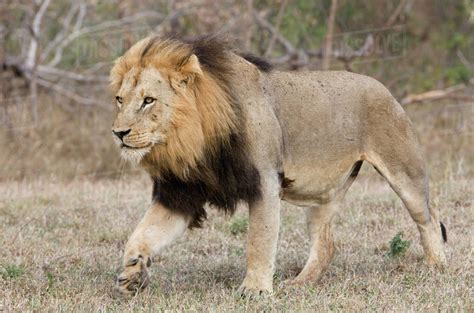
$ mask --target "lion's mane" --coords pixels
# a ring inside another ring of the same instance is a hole
[[[117,61],[111,73],[111,90],[116,91],[120,88],[124,75],[134,67],[145,68],[153,65],[171,82],[179,67],[193,55],[197,56],[202,73],[189,77],[193,80],[189,85],[193,92],[179,98],[179,102],[174,104],[175,108],[166,145],[154,147],[142,162],[154,181],[153,200],[160,202],[169,208],[191,216],[191,227],[199,227],[206,217],[204,205],[208,203],[229,213],[233,213],[239,201],[251,203],[261,198],[260,175],[248,154],[249,141],[245,127],[245,113],[232,88],[232,50],[226,41],[208,36],[189,41],[150,37],[133,46],[126,54]],[[242,56],[263,71],[270,71],[268,63],[250,55]],[[189,105],[195,101],[195,106]]]

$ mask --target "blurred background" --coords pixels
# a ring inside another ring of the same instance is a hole
[[[473,135],[474,2],[470,0],[331,0],[224,0],[153,1],[45,0],[1,0],[0,8],[0,181],[19,180],[42,177],[46,179],[67,180],[83,177],[92,179],[111,178],[127,175],[140,175],[138,170],[120,160],[118,150],[113,143],[110,129],[115,108],[108,90],[108,73],[114,59],[121,55],[136,41],[150,34],[175,35],[184,38],[211,33],[219,33],[233,38],[236,48],[267,58],[277,69],[298,71],[309,70],[346,70],[373,76],[387,86],[408,112],[418,130],[432,178],[472,177],[474,165],[473,153]]]

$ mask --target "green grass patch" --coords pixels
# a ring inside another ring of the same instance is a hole
[[[1,275],[3,279],[14,279],[20,276],[24,273],[25,270],[20,266],[13,264],[8,264],[6,265],[0,265],[0,275]]]
[[[47,272],[46,275],[48,283],[48,290],[50,290],[53,286],[55,282],[55,277],[53,273],[49,272]]]
[[[389,258],[394,258],[403,256],[409,248],[411,244],[412,243],[408,240],[404,240],[403,237],[403,232],[399,232],[398,234],[393,237],[389,244],[389,250],[387,254]]]
[[[229,226],[229,230],[232,235],[237,235],[246,233],[248,228],[248,218],[244,217],[235,217],[231,222]]]

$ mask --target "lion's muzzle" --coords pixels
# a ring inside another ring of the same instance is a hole
[[[130,133],[131,131],[131,129],[126,129],[128,130],[112,130],[113,134],[116,136],[123,142],[123,137],[124,137]]]

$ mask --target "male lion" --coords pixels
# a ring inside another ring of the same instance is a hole
[[[233,213],[238,203],[247,203],[249,207],[249,227],[247,253],[247,273],[240,290],[245,294],[271,292],[280,221],[280,199],[305,207],[311,247],[307,264],[293,282],[300,283],[316,281],[327,267],[334,253],[331,223],[346,192],[355,179],[363,162],[367,161],[376,168],[402,200],[418,227],[427,262],[440,267],[445,261],[437,211],[429,205],[428,180],[419,146],[411,123],[400,105],[383,85],[369,77],[342,71],[312,72],[282,72],[271,70],[268,64],[252,56],[240,56],[216,38],[207,36],[193,41],[149,37],[138,42],[123,56],[117,60],[111,72],[111,88],[116,96],[118,112],[112,128],[123,157],[139,164],[149,173],[153,181],[153,204],[131,236],[125,248],[123,263],[124,270],[117,279],[117,290],[123,294],[132,294],[149,283],[148,271],[152,258],[183,234],[187,228],[199,227],[206,217],[205,204]]]

